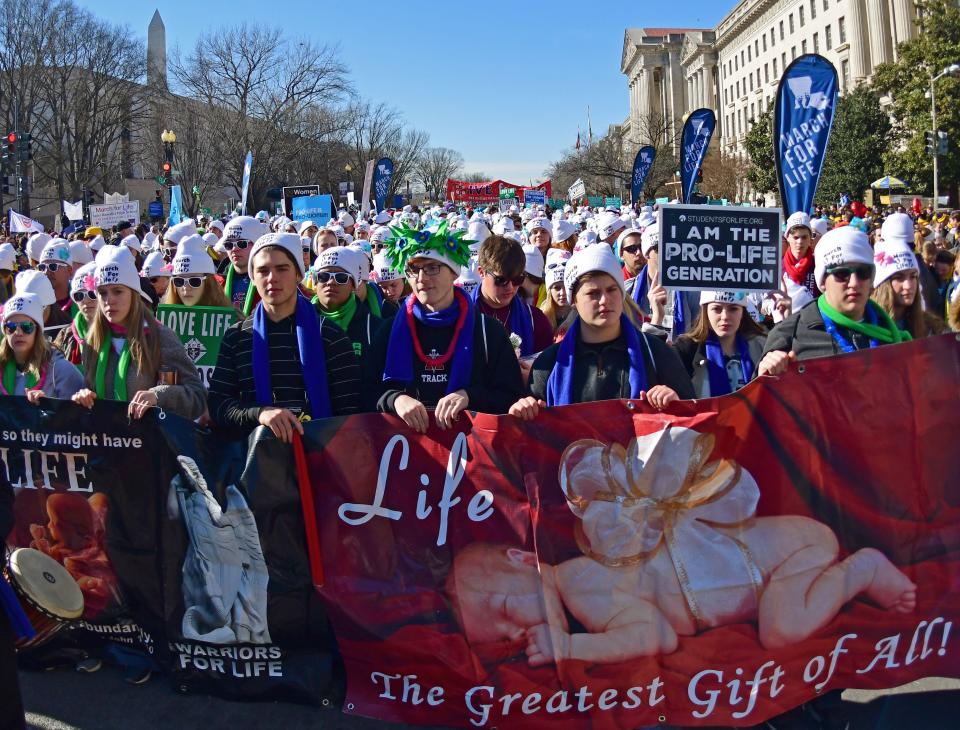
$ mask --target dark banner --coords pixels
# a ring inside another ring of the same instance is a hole
[[[375,167],[373,180],[374,194],[377,210],[381,210],[385,209],[387,196],[394,171],[394,162],[389,158],[384,157],[377,161]]]
[[[656,151],[653,146],[647,145],[640,148],[635,157],[632,170],[631,191],[631,203],[636,204],[643,201],[643,187],[649,172],[656,158]]]
[[[779,209],[698,205],[665,204],[660,206],[661,263],[660,268],[661,283],[668,288],[687,290],[767,291],[777,288],[780,278],[781,256],[781,217]]]
[[[475,204],[488,203],[496,204],[499,202],[501,189],[513,189],[514,195],[510,197],[524,196],[528,190],[544,192],[547,198],[552,197],[552,183],[548,180],[534,187],[513,184],[502,180],[495,180],[487,182],[471,182],[462,180],[448,179],[446,198],[450,201]]]
[[[681,168],[682,196],[680,202],[689,203],[704,158],[706,154],[716,126],[716,118],[714,112],[706,107],[693,111],[687,118],[682,131],[681,144]]]
[[[811,212],[834,117],[838,92],[837,71],[830,61],[816,54],[805,54],[794,60],[784,71],[778,87],[774,115],[774,153],[783,208],[786,216],[798,211]]]
[[[890,688],[926,676],[960,676],[955,623],[960,617],[960,484],[953,466],[954,436],[960,429],[956,384],[960,375],[960,347],[953,335],[804,363],[801,371],[756,381],[732,396],[677,404],[670,414],[650,413],[641,402],[614,401],[550,409],[532,422],[475,415],[458,430],[414,435],[396,419],[372,415],[306,425],[304,479],[312,483],[322,586],[348,675],[347,711],[391,721],[470,727],[632,727],[656,725],[749,726],[835,688]]]

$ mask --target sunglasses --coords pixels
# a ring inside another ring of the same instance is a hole
[[[227,251],[231,251],[235,247],[239,250],[244,250],[252,243],[248,240],[237,239],[239,240],[227,240],[222,243],[223,248]]]
[[[405,268],[405,273],[408,278],[416,279],[422,271],[427,276],[432,277],[438,275],[440,272],[442,264],[436,263],[430,263],[422,266],[416,266],[410,265]]]
[[[30,335],[34,333],[38,326],[33,322],[29,321],[22,321],[20,322],[8,322],[4,323],[4,328],[7,334],[14,335],[19,328],[25,335]]]
[[[494,279],[494,284],[498,287],[504,287],[511,283],[514,287],[520,287],[524,282],[527,274],[521,274],[514,277],[507,277],[491,274],[490,276]]]
[[[350,275],[344,272],[316,272],[315,277],[317,282],[323,284],[328,283],[331,279],[338,285],[346,285],[351,278]]]
[[[302,251],[303,253],[307,253],[311,252],[311,245],[309,244],[303,244],[302,247]]]
[[[379,243],[371,243],[371,249],[374,251],[379,251],[385,248],[387,244]]]
[[[632,245],[630,246],[626,246],[621,248],[621,252],[634,255],[641,252],[641,245]]]
[[[173,259],[176,254],[176,248],[163,248],[163,256],[165,260],[169,262]]]
[[[187,287],[195,289],[202,287],[204,281],[204,277],[174,277],[172,280],[175,288],[183,288]]]
[[[41,263],[37,265],[37,270],[41,273],[45,273],[48,271],[54,273],[62,268],[67,268],[69,264],[61,263]]]
[[[74,302],[78,304],[82,303],[85,299],[89,299],[95,301],[97,300],[97,295],[96,291],[85,290],[87,291],[77,291],[72,293],[71,297]]]
[[[839,282],[846,283],[854,273],[860,281],[872,280],[874,275],[874,266],[869,264],[862,264],[854,266],[836,266],[827,268],[825,272],[828,276],[832,276]]]

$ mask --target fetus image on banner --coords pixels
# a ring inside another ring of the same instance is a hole
[[[887,611],[910,613],[916,605],[916,586],[878,550],[864,547],[839,560],[837,538],[827,525],[803,516],[755,517],[760,490],[751,474],[730,459],[712,458],[715,437],[691,429],[667,426],[658,431],[635,439],[626,446],[582,439],[568,446],[560,462],[560,483],[570,509],[576,516],[575,536],[582,555],[556,565],[538,564],[535,554],[504,546],[474,544],[457,554],[446,588],[466,638],[474,647],[505,645],[525,651],[531,667],[571,659],[608,664],[676,651],[679,637],[692,636],[729,623],[755,623],[760,643],[769,650],[799,643],[827,625],[850,600],[860,597]],[[571,631],[568,615],[584,629]]]
[[[188,457],[177,456],[182,472],[172,479],[171,488],[175,493],[169,504],[171,511],[178,509],[187,529],[189,545],[183,564],[183,595],[186,608],[182,620],[182,631],[185,638],[220,644],[245,643],[267,644],[271,641],[267,624],[267,595],[268,573],[254,516],[235,484],[226,488],[227,508],[223,509],[210,491],[196,463]]]

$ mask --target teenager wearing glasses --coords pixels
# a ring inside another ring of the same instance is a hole
[[[490,413],[504,413],[523,391],[519,364],[505,332],[492,318],[482,315],[471,299],[454,283],[470,257],[469,243],[462,232],[449,233],[444,221],[435,232],[417,230],[403,226],[395,229],[385,254],[393,269],[405,273],[413,292],[400,306],[400,312],[382,325],[364,362],[366,385],[370,408],[397,415],[413,430],[422,434],[429,426],[431,409],[436,424],[442,429],[451,428],[465,409]],[[525,259],[519,245],[512,241],[519,251],[521,276]]]
[[[481,277],[481,285],[473,292],[473,299],[481,313],[497,320],[509,335],[514,334],[520,338],[519,352],[521,356],[528,356],[543,350],[553,342],[553,329],[544,313],[527,303],[520,291],[526,279],[527,258],[522,247],[515,239],[494,235],[486,239],[479,249],[478,272]]]
[[[162,253],[158,251],[154,251],[147,255],[140,272],[140,276],[148,281],[152,287],[158,299],[162,299],[168,289],[172,272],[172,267],[171,263],[166,261]]]
[[[141,288],[133,257],[125,247],[107,246],[99,252],[95,260],[94,282],[98,293],[98,308],[89,329],[82,355],[86,386],[73,396],[73,401],[90,409],[98,399],[129,402],[129,416],[139,420],[154,406],[192,420],[204,413],[206,393],[193,364],[176,334],[158,322],[149,309],[150,299]]]
[[[870,299],[875,271],[873,250],[865,233],[850,225],[828,231],[818,242],[815,253],[815,285],[823,292],[818,298],[776,325],[767,337],[763,357],[759,365],[759,374],[777,375],[783,373],[791,361],[841,354],[912,339],[909,333],[900,330],[887,313]]]
[[[315,266],[311,273],[315,294],[312,300],[322,317],[331,320],[343,330],[350,339],[355,354],[359,359],[367,352],[382,321],[357,294],[357,284],[366,268],[366,258],[362,251],[350,247],[339,246],[323,250],[316,259]]]
[[[267,226],[255,218],[248,216],[239,216],[232,219],[226,224],[220,244],[227,253],[227,264],[224,272],[224,294],[238,312],[244,317],[249,316],[259,299],[256,288],[252,283],[248,271],[249,254],[253,243],[269,231]]]
[[[72,319],[70,292],[70,283],[73,273],[73,263],[68,242],[63,239],[53,239],[43,247],[36,270],[45,275],[53,288],[56,301],[52,306],[45,326],[54,327],[68,325]]]
[[[198,235],[194,234],[185,238],[179,243],[177,256],[172,261],[172,277],[163,300],[163,304],[196,306],[230,307],[231,303],[227,298],[215,274],[216,268],[213,260],[207,252],[206,242]]]
[[[82,360],[82,351],[89,327],[97,310],[98,303],[94,277],[95,271],[95,263],[91,262],[82,266],[75,272],[70,285],[70,297],[77,310],[69,327],[64,327],[57,335],[53,344],[70,363],[80,367]]]
[[[16,294],[5,303],[2,316],[3,338],[0,347],[0,395],[26,396],[30,402],[36,404],[41,396],[67,400],[83,387],[83,375],[65,359],[59,351],[52,348],[42,332],[43,306],[34,294]]]

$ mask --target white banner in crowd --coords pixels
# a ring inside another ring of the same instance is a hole
[[[65,200],[62,203],[65,216],[71,221],[83,220],[83,205],[82,201],[78,201],[73,204]]]
[[[9,212],[8,228],[11,233],[30,232],[43,232],[43,226],[38,222],[26,216],[19,214],[11,209]]]
[[[113,194],[108,193],[104,195],[104,203],[109,205],[113,205],[121,203],[129,202],[129,194],[111,193]]]
[[[138,201],[133,201],[114,204],[90,205],[90,222],[92,226],[98,226],[102,228],[109,228],[121,221],[131,221],[135,226],[140,220],[140,205]]]

